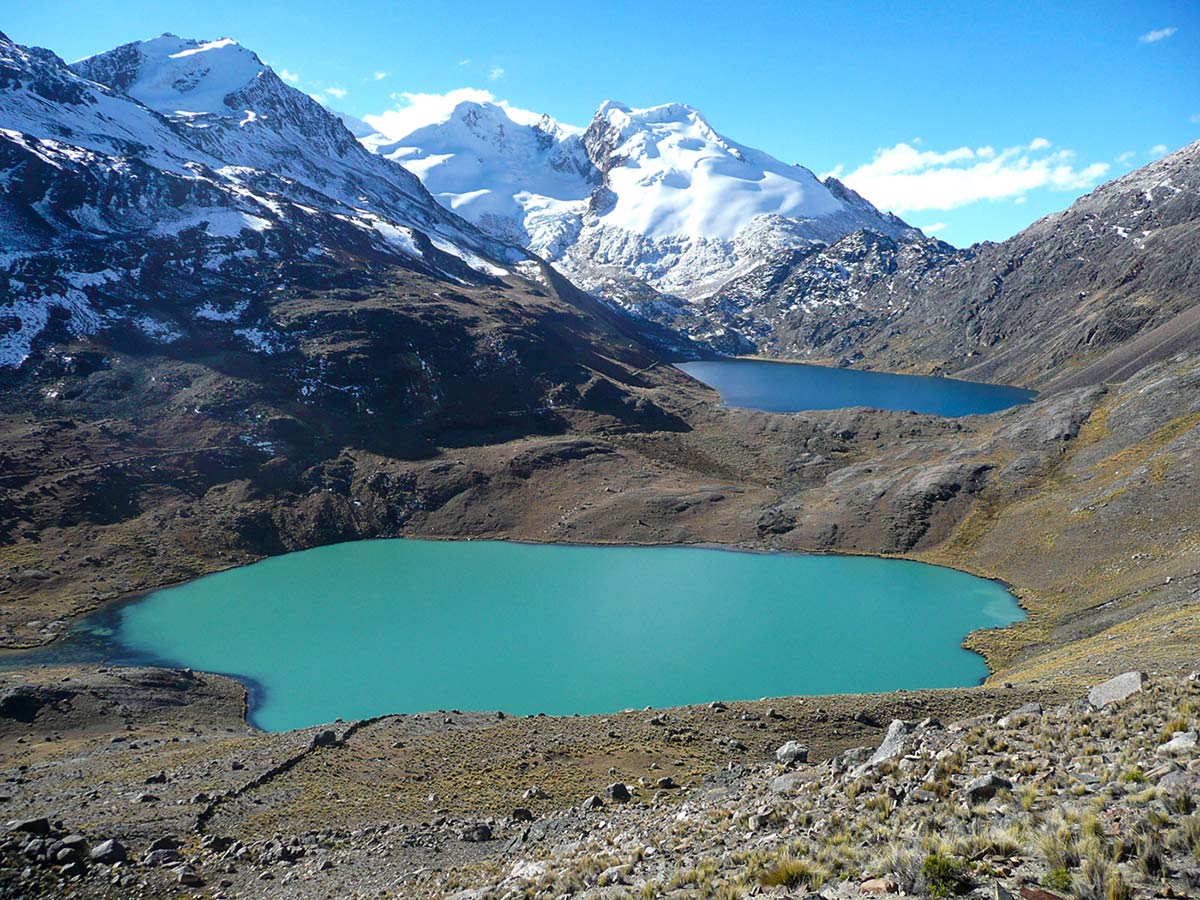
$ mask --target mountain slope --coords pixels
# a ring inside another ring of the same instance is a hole
[[[920,234],[892,215],[885,215],[832,178],[823,183],[804,167],[787,165],[760,151],[735,143],[714,130],[698,110],[678,103],[637,110],[611,101],[602,104],[586,131],[567,128],[546,117],[539,121],[516,121],[508,110],[492,103],[462,102],[447,118],[387,139],[377,134],[363,139],[371,149],[412,169],[440,201],[490,232],[529,247],[587,289],[599,289],[614,277],[632,278],[653,292],[690,298],[702,296],[775,250],[825,243],[864,227],[907,240]]]
[[[951,372],[964,377],[1037,386],[1071,386],[1122,378],[1148,363],[1200,343],[1200,143],[1196,143],[1091,192],[1066,210],[1044,218],[1009,240],[956,250],[932,240],[900,244],[867,235],[852,235],[819,252],[776,256],[707,299],[704,312],[712,319],[759,325],[759,350],[776,356],[834,358],[886,369]]]

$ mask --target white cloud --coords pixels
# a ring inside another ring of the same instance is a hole
[[[540,114],[514,106],[505,100],[498,100],[489,90],[465,87],[442,94],[401,92],[390,95],[400,105],[377,115],[367,115],[363,117],[369,125],[393,140],[398,140],[420,127],[447,120],[456,106],[462,102],[493,103],[503,108],[512,120],[522,125],[534,125],[542,119]]]
[[[389,73],[385,71],[377,71],[373,73],[373,79],[376,81],[380,81],[388,77]]]
[[[1170,149],[1166,145],[1161,143],[1153,146],[1149,151],[1149,156],[1156,158],[1166,155]]]
[[[324,93],[339,100],[343,99],[347,96],[348,92],[346,89],[338,87],[330,87],[324,89]]]
[[[1177,27],[1166,27],[1164,28],[1152,30],[1144,34],[1139,37],[1139,42],[1147,44],[1161,41],[1174,35],[1177,31]]]
[[[1136,155],[1135,151],[1126,151],[1120,154],[1116,157],[1116,161],[1119,163],[1127,166],[1131,164]]]
[[[505,76],[505,68],[498,66],[494,66],[489,71],[487,76],[488,80],[493,81],[501,79]]]
[[[1200,124],[1200,113],[1189,116],[1189,122],[1195,124]]]
[[[932,235],[944,230],[948,227],[947,223],[941,222],[936,222],[934,224],[919,226],[920,230],[928,235]]]
[[[294,85],[299,83],[300,79],[299,73],[292,72],[284,68],[279,71],[279,75],[281,79],[290,84]]]
[[[459,66],[467,66],[471,64],[471,58],[462,58],[458,63]]]
[[[1028,192],[1039,189],[1079,190],[1091,187],[1105,175],[1111,166],[1105,162],[1078,167],[1072,150],[1054,148],[1049,140],[1039,137],[1027,144],[996,150],[990,146],[974,149],[964,146],[944,151],[920,150],[906,142],[877,150],[872,161],[847,172],[843,166],[836,167],[832,173],[879,207],[901,213],[928,210],[949,210],[983,200],[1021,200]]]

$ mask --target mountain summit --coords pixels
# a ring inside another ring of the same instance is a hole
[[[616,277],[632,277],[654,291],[686,297],[699,297],[761,261],[769,251],[828,243],[861,228],[900,238],[918,237],[920,233],[896,217],[882,213],[836,181],[823,182],[803,166],[785,164],[766,153],[735,142],[717,132],[697,109],[677,103],[638,109],[611,100],[603,102],[585,131],[563,126],[546,117],[537,122],[519,121],[509,109],[493,103],[462,102],[447,116],[399,135],[365,137],[366,146],[414,171],[440,201],[494,235],[519,242],[548,259],[580,284],[593,290]]]

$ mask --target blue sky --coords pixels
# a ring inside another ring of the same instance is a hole
[[[410,94],[440,94],[468,86],[572,124],[586,124],[599,102],[610,97],[638,107],[679,100],[701,109],[718,132],[824,174],[836,172],[870,199],[955,244],[1007,237],[1040,216],[1064,207],[1091,187],[1200,137],[1200,2],[1076,3],[686,2],[473,2],[410,4],[377,0],[274,3],[116,0],[7,3],[0,28],[18,42],[48,47],[71,60],[166,31],[197,38],[235,37],[303,89],[360,118],[405,105]]]

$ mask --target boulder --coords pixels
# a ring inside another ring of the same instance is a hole
[[[859,888],[861,893],[866,894],[893,894],[899,892],[899,884],[895,879],[889,876],[869,879],[861,884]]]
[[[184,857],[176,849],[162,849],[150,851],[143,857],[143,863],[147,866],[158,866],[171,865],[184,862]]]
[[[1136,693],[1141,691],[1148,679],[1147,675],[1142,672],[1126,672],[1092,688],[1087,695],[1087,701],[1092,707],[1103,708],[1126,699]]]
[[[493,834],[491,827],[483,822],[465,827],[461,835],[463,841],[480,843],[492,840]]]
[[[999,719],[997,723],[1001,728],[1009,728],[1027,718],[1041,717],[1043,709],[1040,703],[1033,702],[1024,705],[1016,709]]]
[[[775,755],[778,762],[785,765],[789,765],[795,763],[805,763],[808,761],[809,749],[805,746],[796,741],[792,740],[785,743],[776,750]]]
[[[896,719],[891,722],[888,728],[883,741],[866,762],[855,769],[852,774],[856,777],[864,774],[876,765],[887,760],[894,759],[903,755],[907,739],[913,730],[909,724],[901,720]]]
[[[21,820],[13,820],[8,823],[8,827],[10,831],[15,831],[38,835],[45,835],[49,834],[51,829],[49,820],[45,817],[40,817]]]
[[[127,860],[126,848],[118,841],[114,839],[108,839],[94,846],[90,853],[90,858],[94,862],[110,865]]]
[[[1155,752],[1160,755],[1195,755],[1199,736],[1196,730],[1184,732],[1175,732],[1172,738],[1158,747]]]
[[[338,739],[336,733],[332,730],[327,729],[319,732],[313,735],[310,742],[310,750],[314,750],[318,748],[336,745]]]
[[[583,809],[588,810],[596,810],[604,807],[604,801],[597,795],[591,795],[582,804]]]
[[[774,778],[770,784],[770,789],[773,793],[782,794],[788,794],[795,791],[797,787],[805,783],[808,779],[801,773],[790,773]]]
[[[1001,791],[1011,791],[1012,783],[1006,779],[992,773],[974,779],[967,784],[964,790],[964,794],[968,803],[973,804],[984,802],[993,798]]]
[[[606,795],[612,800],[622,802],[630,800],[632,795],[628,787],[622,783],[618,782],[610,785],[606,790]]]

